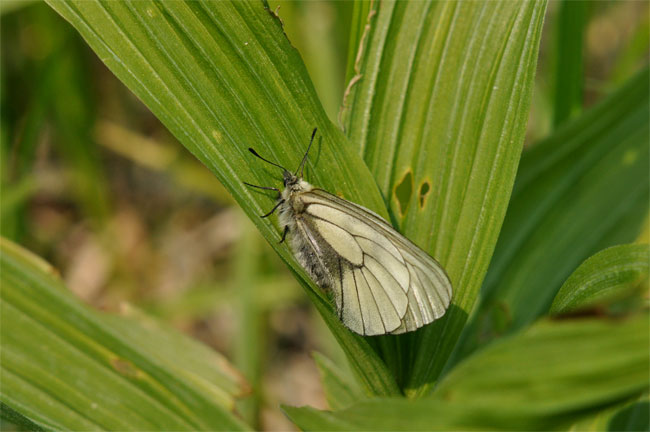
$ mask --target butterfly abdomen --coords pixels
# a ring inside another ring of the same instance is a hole
[[[278,215],[279,221],[283,228],[288,226],[288,236],[292,251],[297,259],[303,267],[321,288],[326,289],[331,286],[331,277],[328,272],[323,261],[323,249],[324,242],[320,239],[308,237],[313,234],[303,230],[298,222],[302,218],[303,205],[298,194],[290,193],[283,193],[285,201],[280,206]]]

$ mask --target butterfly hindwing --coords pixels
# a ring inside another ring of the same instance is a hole
[[[345,325],[359,334],[372,335],[391,333],[397,334],[414,330],[442,316],[451,301],[451,284],[442,267],[432,258],[395,230],[383,219],[369,210],[318,189],[299,194],[304,207],[298,227],[321,255],[321,261],[328,275],[339,315]]]

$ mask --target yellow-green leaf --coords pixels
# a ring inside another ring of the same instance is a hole
[[[248,428],[232,412],[235,397],[245,395],[246,385],[242,378],[222,356],[206,347],[130,309],[122,316],[104,315],[85,306],[63,286],[54,269],[24,249],[4,239],[0,239],[0,298],[2,346],[0,371],[2,380],[0,399],[3,404],[43,428],[63,430],[152,430],[156,429],[193,430],[242,430]]]
[[[414,335],[383,342],[382,353],[393,370],[401,373],[398,379],[410,393],[423,394],[436,378],[450,353],[473,306],[491,257],[507,207],[523,143],[546,3],[542,1],[440,2],[427,1],[399,2],[374,2],[364,18],[355,20],[365,33],[359,40],[358,68],[344,106],[345,131],[374,175],[395,223],[402,232],[444,265],[453,285],[453,303],[445,317]]]
[[[591,306],[609,300],[619,299],[634,290],[645,284],[646,289],[650,264],[650,250],[648,244],[630,244],[611,247],[599,252],[585,261],[578,267],[561,287],[552,304],[550,310],[550,314],[562,314]]]
[[[50,0],[49,4],[78,30],[91,47],[123,83],[140,98],[185,147],[189,150],[216,175],[299,279],[339,341],[368,392],[381,395],[398,394],[399,389],[382,361],[363,338],[350,332],[340,323],[329,300],[311,281],[291,253],[286,243],[280,244],[280,229],[275,218],[260,219],[274,204],[275,196],[247,186],[242,182],[281,187],[281,171],[253,157],[246,149],[253,146],[261,154],[293,170],[301,160],[315,126],[319,131],[306,171],[307,180],[334,193],[386,215],[386,210],[370,172],[342,133],[326,116],[300,57],[285,36],[280,19],[261,2],[222,1],[160,2],[149,0],[130,2],[70,1]]]
[[[321,411],[311,408],[283,407],[290,417],[302,430],[393,430],[404,431],[427,430],[548,430],[566,428],[573,423],[603,409],[640,396],[649,389],[650,372],[648,367],[650,343],[647,330],[649,315],[644,313],[624,320],[587,320],[543,321],[517,335],[498,341],[467,359],[441,380],[439,385],[428,398],[413,400],[402,398],[380,398],[360,402],[340,411]]]

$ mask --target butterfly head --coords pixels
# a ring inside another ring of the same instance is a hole
[[[288,189],[294,191],[305,189],[308,184],[302,180],[303,176],[304,167],[307,157],[315,136],[317,129],[314,128],[309,145],[298,168],[295,173],[289,171],[281,165],[275,162],[273,162],[261,156],[253,149],[249,147],[249,151],[258,158],[266,162],[283,170],[283,181],[285,189]]]
[[[283,179],[284,187],[290,187],[296,185],[301,179],[301,178],[297,176],[297,175],[286,170],[284,170],[283,175]]]

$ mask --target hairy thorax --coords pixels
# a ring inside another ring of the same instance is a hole
[[[288,183],[282,192],[279,199],[283,201],[279,208],[279,221],[283,228],[288,226],[288,235],[292,250],[297,259],[315,281],[324,288],[329,288],[331,276],[327,272],[323,265],[322,258],[318,255],[323,252],[317,249],[324,244],[320,241],[314,241],[317,239],[309,238],[309,234],[302,229],[298,223],[302,216],[305,210],[305,204],[302,198],[302,195],[312,190],[314,186],[303,180],[296,180],[298,181]]]
[[[296,180],[298,181],[288,183],[281,194],[280,200],[284,201],[280,208],[280,222],[283,226],[288,225],[290,229],[293,228],[290,223],[294,222],[294,218],[299,216],[304,211],[304,203],[300,196],[301,194],[312,190],[314,186],[303,180]]]

